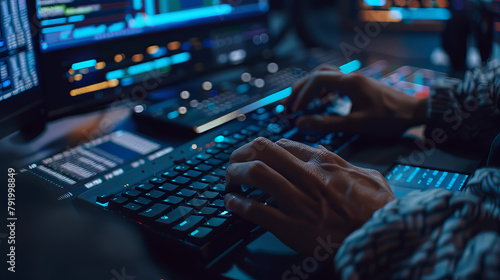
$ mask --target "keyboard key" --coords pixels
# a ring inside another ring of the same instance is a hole
[[[138,216],[147,220],[152,220],[156,219],[169,209],[169,206],[164,204],[154,204],[154,205],[150,207],[146,210],[140,213]]]
[[[183,202],[184,200],[183,198],[176,196],[169,196],[169,197],[163,200],[163,202],[171,205],[177,205]]]
[[[172,228],[174,232],[175,232],[179,234],[184,234],[189,232],[193,230],[193,228],[197,227],[203,220],[203,216],[190,216],[180,223]]]
[[[190,179],[185,177],[179,176],[171,180],[171,182],[177,184],[182,185],[187,184],[190,180]]]
[[[149,206],[152,202],[152,200],[142,197],[138,197],[138,198],[134,200],[134,203],[144,206]]]
[[[178,196],[189,198],[192,197],[197,194],[197,192],[192,190],[187,189],[183,189],[178,192],[177,193]]]
[[[193,168],[198,171],[205,172],[209,171],[214,167],[205,164],[201,164],[195,167]]]
[[[179,206],[179,207],[157,219],[156,222],[164,226],[170,227],[183,219],[189,217],[194,211],[193,209],[189,207]]]
[[[166,181],[166,179],[161,177],[153,177],[149,179],[149,183],[154,185],[157,186],[164,184]]]
[[[217,159],[224,161],[229,161],[230,159],[231,154],[223,153],[221,153],[216,155],[215,154],[214,158]]]
[[[206,191],[199,196],[201,198],[202,198],[206,199],[211,200],[217,197],[218,197],[218,193],[216,192]]]
[[[194,244],[201,245],[205,244],[209,239],[213,233],[213,229],[205,227],[199,227],[188,235],[188,241]]]
[[[256,189],[254,190],[247,195],[247,197],[257,200],[258,200],[266,195],[266,194],[263,190],[259,189]]]
[[[204,164],[213,166],[217,166],[221,164],[222,162],[221,160],[213,158],[210,159],[205,161]]]
[[[211,216],[215,214],[218,214],[218,212],[217,208],[209,207],[205,207],[195,213],[198,215],[207,216]]]
[[[134,199],[138,197],[138,196],[142,194],[140,191],[132,189],[128,190],[127,190],[122,193],[122,196],[126,197],[130,199]]]
[[[225,224],[227,221],[226,219],[222,218],[215,217],[210,219],[205,223],[204,222],[204,226],[216,228],[221,226]]]
[[[221,178],[225,178],[226,171],[221,169],[217,169],[211,173],[211,175],[216,176]]]
[[[122,210],[130,214],[134,214],[136,213],[143,208],[143,206],[133,203],[127,203],[127,204],[123,206]]]
[[[184,172],[188,170],[189,170],[190,166],[182,164],[183,165],[180,165],[176,166],[174,170],[178,172]]]
[[[203,174],[202,173],[198,171],[192,170],[190,170],[188,171],[182,175],[189,178],[196,178]]]
[[[104,204],[105,203],[109,202],[114,196],[114,194],[104,194],[102,195],[101,195],[96,198],[96,202]]]
[[[247,138],[245,135],[240,134],[236,133],[238,134],[234,134],[232,137],[235,139],[239,140],[243,140]]]
[[[226,186],[223,184],[216,184],[215,186],[211,187],[211,190],[219,192],[224,192],[226,190]]]
[[[117,196],[113,198],[109,201],[109,208],[114,210],[117,209],[121,208],[121,206],[129,202],[129,199],[125,197]]]
[[[201,153],[203,154],[198,154],[196,157],[196,159],[203,161],[207,160],[212,157],[212,155],[205,153]]]
[[[166,171],[161,174],[162,177],[169,179],[171,179],[175,178],[178,174],[179,173],[171,170],[170,171]]]
[[[224,150],[230,147],[229,146],[228,144],[221,143],[217,143],[215,146],[215,148],[220,150]]]
[[[209,186],[208,184],[199,182],[195,182],[191,184],[190,185],[189,187],[199,191],[203,191],[207,189]]]
[[[227,210],[222,211],[219,215],[218,213],[217,217],[222,218],[229,219],[233,217],[233,213]]]
[[[220,199],[218,199],[216,200],[211,203],[210,202],[210,206],[216,207],[220,208],[225,207],[224,201]]]
[[[247,127],[246,126],[246,130],[250,131],[254,133],[256,133],[260,131],[261,129],[261,128],[255,125],[251,125]]]
[[[194,198],[187,202],[187,204],[188,206],[199,209],[204,207],[208,205],[208,201],[206,200]]]
[[[174,192],[176,191],[181,187],[179,186],[168,183],[163,184],[162,186],[158,187],[158,190],[166,192]]]
[[[181,159],[174,160],[174,163],[178,165],[185,163],[186,159],[185,158],[181,158]]]
[[[214,176],[208,175],[204,176],[201,180],[202,182],[209,183],[215,183],[219,181],[221,179],[219,178]]]
[[[166,195],[166,193],[161,191],[155,190],[153,190],[149,192],[144,195],[149,198],[154,200],[158,200],[164,198]]]
[[[236,144],[240,141],[232,138],[226,137],[225,137],[224,141],[222,143],[230,145],[232,145]]]
[[[142,183],[137,185],[136,184],[135,189],[140,191],[143,192],[147,192],[154,188],[155,186],[155,185],[148,183]]]
[[[214,155],[220,152],[219,150],[210,148],[208,149],[207,150],[206,148],[205,153],[212,155]]]
[[[190,166],[194,166],[198,165],[201,161],[200,161],[196,159],[192,159],[187,161],[186,160],[186,164]]]

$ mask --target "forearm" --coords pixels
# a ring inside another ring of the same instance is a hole
[[[424,192],[416,191],[396,201],[391,202],[375,213],[368,222],[345,239],[335,258],[335,264],[343,279],[366,278],[376,275],[380,278],[457,278],[481,278],[481,275],[490,275],[494,278],[500,278],[500,216],[499,212],[500,186],[500,169],[479,169],[470,181],[464,192],[455,192],[439,189]],[[491,263],[484,260],[489,256],[496,256]]]

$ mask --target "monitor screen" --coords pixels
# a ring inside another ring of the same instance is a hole
[[[101,1],[87,0],[37,0],[37,12],[40,28],[40,45],[45,72],[50,74],[43,77],[47,81],[48,103],[50,114],[56,116],[91,108],[98,103],[108,103],[126,96],[143,96],[150,91],[193,75],[226,65],[237,64],[260,55],[268,48],[269,38],[265,19],[269,8],[268,0],[105,0]]]
[[[30,26],[28,8],[26,0],[19,0],[15,1],[1,1],[0,4],[0,137],[4,136],[16,130],[29,121],[27,115],[35,106],[39,106],[42,101],[42,96],[39,87],[39,76],[37,68],[37,59],[35,55],[36,48],[34,44]]]
[[[351,1],[350,16],[354,21],[369,22],[385,22],[406,25],[407,29],[420,30],[426,25],[431,25],[438,26],[443,21],[451,19],[451,13],[449,9],[451,5],[464,5],[465,0],[403,0],[357,0]]]

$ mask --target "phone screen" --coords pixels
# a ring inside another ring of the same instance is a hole
[[[447,171],[425,168],[400,164],[396,164],[385,175],[386,179],[397,197],[417,189],[424,190],[435,188],[442,188],[454,191],[461,191],[465,185],[469,177],[469,175]]]

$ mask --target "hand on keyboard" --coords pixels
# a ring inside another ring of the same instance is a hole
[[[264,138],[259,138],[235,151],[231,157],[231,164],[226,171],[226,179],[228,191],[239,185],[250,185],[265,191],[279,202],[279,210],[238,194],[227,194],[224,199],[226,207],[238,215],[269,230],[290,247],[299,252],[312,255],[318,244],[318,237],[328,243],[342,243],[343,239],[366,222],[374,212],[396,198],[382,175],[378,172],[354,166],[322,147],[314,148],[289,140],[280,140],[275,143]]]
[[[344,74],[337,69],[328,66],[324,66],[296,84],[292,93],[285,103],[291,111],[296,112],[303,109],[316,98],[321,98],[330,93],[337,93],[342,96],[348,96],[352,102],[352,109],[350,114],[346,117],[317,115],[301,117],[297,121],[297,126],[302,130],[316,132],[326,132],[341,131],[374,137],[387,138],[400,136],[405,130],[414,125],[422,124],[426,121],[427,100],[417,99],[378,81],[364,76],[358,73]]]

